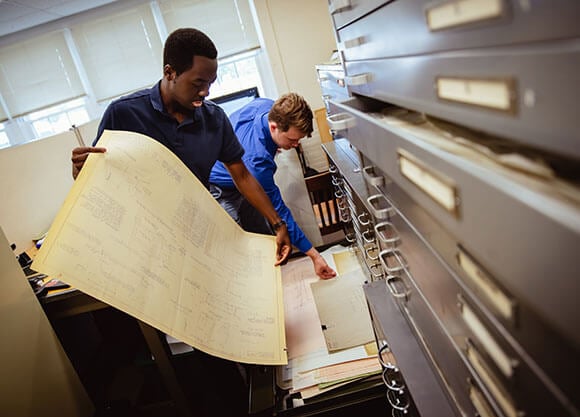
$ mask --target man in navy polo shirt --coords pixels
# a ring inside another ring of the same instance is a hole
[[[259,210],[276,231],[277,251],[275,265],[279,265],[287,259],[291,251],[290,241],[287,228],[260,185],[248,170],[242,160],[243,150],[224,111],[219,106],[203,100],[208,96],[210,87],[217,77],[217,51],[211,39],[199,30],[187,28],[177,30],[170,34],[165,43],[163,77],[155,86],[121,98],[111,103],[105,111],[98,129],[97,137],[92,146],[75,148],[72,153],[73,177],[76,178],[88,155],[93,152],[105,152],[104,148],[96,146],[103,130],[125,130],[144,134],[160,142],[176,154],[208,189],[211,166],[217,161],[221,161],[234,179],[239,190],[251,204]]]
[[[164,49],[163,78],[153,87],[129,95],[112,102],[106,110],[98,128],[97,138],[90,147],[77,147],[72,151],[73,177],[76,178],[89,154],[105,152],[106,148],[98,147],[98,140],[105,129],[131,131],[147,135],[163,144],[178,156],[205,186],[209,188],[209,174],[214,163],[219,160],[225,165],[242,193],[266,218],[276,231],[277,251],[275,265],[283,263],[290,255],[291,247],[287,228],[260,185],[247,169],[242,160],[244,151],[236,137],[227,116],[220,107],[204,99],[208,96],[210,87],[217,77],[217,51],[212,41],[203,33],[195,29],[177,29],[167,38]],[[191,377],[195,383],[196,398],[201,398],[201,415],[245,415],[246,398],[243,384],[235,364],[209,355],[200,355],[199,351],[190,365],[196,370]],[[118,343],[116,354],[125,349],[124,343]],[[222,390],[227,394],[227,399],[221,397]]]

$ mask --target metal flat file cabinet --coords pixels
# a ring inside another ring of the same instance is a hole
[[[573,1],[444,0],[329,1],[329,12],[332,18],[348,97],[327,100],[328,124],[336,139],[324,145],[346,235],[368,275],[365,291],[379,349],[395,356],[397,365],[381,360],[389,413],[397,415],[522,417],[527,416],[580,416],[580,394],[575,379],[580,372],[580,330],[576,297],[580,292],[577,267],[580,244],[580,126],[574,108],[580,81],[580,3]]]

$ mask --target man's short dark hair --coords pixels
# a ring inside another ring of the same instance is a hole
[[[202,32],[193,28],[182,28],[176,30],[169,35],[165,43],[164,50],[164,65],[170,65],[176,72],[177,76],[188,70],[192,67],[194,56],[203,56],[212,59],[217,59],[217,50],[212,40]]]

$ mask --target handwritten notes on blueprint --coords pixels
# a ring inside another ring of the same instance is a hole
[[[200,182],[174,154],[155,140],[133,132],[105,131],[98,145],[108,148],[105,154],[93,154],[89,157],[52,226],[45,241],[34,262],[34,269],[55,277],[207,353],[238,362],[266,364],[286,364],[284,317],[280,268],[275,266],[275,237],[248,233],[242,230],[219,205]]]

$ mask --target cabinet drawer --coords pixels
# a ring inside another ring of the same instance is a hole
[[[389,2],[389,0],[329,0],[329,11],[335,28],[338,29],[363,16],[384,4]]]
[[[459,52],[452,54],[442,54],[364,61],[346,62],[347,82],[350,92],[402,106],[499,136],[509,138],[530,146],[575,158],[580,158],[580,125],[577,121],[577,93],[580,89],[580,40],[552,43],[548,49],[541,46]]]
[[[327,107],[328,101],[331,100],[340,101],[349,98],[345,80],[344,71],[342,67],[318,66],[316,68],[318,81],[321,89],[323,101]]]
[[[534,2],[533,6],[528,2],[510,2],[503,0],[460,0],[437,2],[426,0],[407,0],[392,2],[337,31],[338,44],[345,61],[360,60],[414,55],[454,50],[515,45],[525,43],[580,37],[580,26],[577,21],[580,16],[580,2],[565,0],[556,0],[548,2]]]

